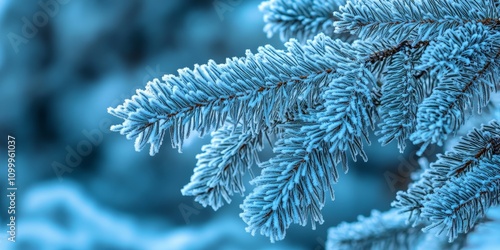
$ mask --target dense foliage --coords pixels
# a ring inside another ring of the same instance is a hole
[[[212,132],[212,143],[204,147],[191,181],[183,190],[184,195],[192,195],[203,205],[219,209],[235,193],[244,194],[243,174],[256,162],[262,169],[261,174],[251,181],[255,188],[243,201],[241,216],[252,234],[259,232],[274,241],[283,239],[290,224],[324,223],[321,212],[328,194],[334,200],[333,186],[338,180],[337,166],[342,166],[344,173],[348,170],[348,158],[368,160],[363,146],[370,143],[369,136],[373,130],[382,146],[395,140],[402,153],[408,141],[421,146],[420,154],[431,144],[444,145],[471,117],[492,115],[482,110],[490,104],[492,94],[497,91],[500,66],[500,15],[499,2],[495,0],[418,0],[354,0],[345,2],[306,0],[270,0],[262,4],[268,34],[279,34],[283,40],[288,39],[284,51],[268,46],[260,47],[257,53],[247,52],[245,57],[228,59],[223,65],[213,62],[178,71],[178,75],[166,75],[147,84],[146,88],[109,112],[124,121],[111,129],[135,140],[136,151],[150,144],[150,155],[157,153],[168,131],[173,146],[181,150],[184,140],[195,130],[202,135]],[[340,247],[385,248],[392,246],[412,248],[418,246],[412,241],[429,243],[434,240],[447,247],[461,247],[466,240],[463,233],[468,233],[481,221],[490,207],[500,203],[500,124],[494,120],[468,133],[449,151],[437,158],[405,192],[399,192],[394,203],[395,208],[386,214],[373,213],[372,217],[353,224],[344,224],[330,231],[328,246],[335,250]],[[257,154],[263,147],[263,138],[268,138],[276,156],[260,163]],[[435,229],[448,237],[449,244],[440,237],[429,237],[421,232]],[[382,222],[388,226],[379,227]]]

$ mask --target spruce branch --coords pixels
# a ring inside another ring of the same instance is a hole
[[[328,0],[324,1],[316,0],[303,0],[299,1],[289,0],[269,0],[261,3],[259,8],[264,14],[264,20],[266,23],[264,30],[269,38],[275,34],[279,34],[281,41],[285,42],[294,37],[299,41],[304,42],[320,33],[323,33],[328,36],[333,36],[333,13],[341,3],[337,0]]]
[[[244,133],[241,125],[235,125],[228,122],[223,127],[216,131],[212,132],[212,138],[211,143],[202,147],[203,153],[197,155],[197,166],[194,170],[190,183],[185,186],[182,190],[183,195],[196,196],[195,200],[205,207],[209,204],[215,211],[224,204],[224,200],[228,203],[232,202],[230,197],[236,192],[244,196],[245,187],[242,179],[247,169],[251,171],[250,167],[255,163],[259,163],[257,152],[262,150],[263,146],[263,134]]]
[[[337,182],[338,174],[334,166],[334,159],[328,152],[328,145],[324,142],[319,143],[323,146],[314,151],[309,152],[303,147],[306,141],[301,130],[306,121],[293,121],[295,122],[281,125],[284,131],[283,136],[275,143],[274,152],[278,155],[259,165],[263,169],[261,175],[251,182],[257,187],[244,201],[241,207],[244,211],[240,215],[249,226],[245,229],[253,235],[258,232],[270,238],[271,242],[283,239],[290,224],[295,223],[302,225],[306,225],[309,218],[314,229],[316,222],[322,224],[324,220],[321,213],[326,197],[326,191],[328,190],[333,201],[334,197],[333,184]]]
[[[360,157],[367,162],[364,144],[369,144],[370,129],[375,131],[382,146],[396,140],[402,153],[409,138],[414,144],[423,144],[420,153],[430,144],[444,145],[450,135],[457,132],[472,114],[479,113],[491,102],[490,96],[499,87],[500,61],[500,4],[495,0],[428,0],[424,1],[402,0],[352,0],[332,15],[337,1],[302,0],[268,0],[261,5],[267,24],[265,29],[268,34],[279,34],[282,39],[293,37],[281,51],[270,46],[260,47],[255,55],[248,50],[245,57],[228,59],[223,65],[212,62],[179,71],[177,76],[168,75],[150,82],[122,105],[107,110],[124,121],[111,129],[135,140],[135,147],[138,151],[150,143],[150,155],[157,153],[168,130],[174,148],[181,150],[183,142],[194,130],[202,135],[212,132],[211,144],[204,146],[190,183],[184,187],[182,194],[196,196],[195,200],[216,210],[237,193],[244,194],[243,175],[252,164],[258,161],[257,152],[262,149],[262,138],[272,133],[273,139],[269,141],[276,155],[269,160],[258,164],[263,170],[252,182],[256,187],[244,200],[240,216],[247,225],[247,232],[264,234],[273,242],[284,238],[288,227],[293,223],[305,225],[309,219],[313,227],[324,222],[321,213],[328,191],[334,199],[333,185],[338,179],[337,166],[342,165],[344,172],[348,171],[348,153],[355,162]],[[329,241],[336,247],[410,247],[416,240],[432,241],[419,230],[437,228],[452,240],[471,230],[490,207],[499,204],[500,182],[500,123],[492,121],[462,138],[453,149],[438,157],[405,192],[398,192],[394,205],[405,215],[394,215],[394,210],[383,214],[375,213],[359,222],[334,229]],[[350,32],[358,35],[361,40],[346,42],[331,39],[329,32],[333,26],[336,32]],[[408,216],[413,225],[401,223]],[[440,237],[434,243],[443,245]],[[378,223],[383,229],[374,229]],[[392,215],[394,224],[388,222]],[[357,234],[347,234],[350,229]]]
[[[266,127],[270,127],[273,121],[286,120],[285,113],[300,100],[312,100],[321,90],[326,75],[335,74],[335,56],[331,48],[333,43],[339,43],[319,34],[315,39],[302,46],[297,41],[293,40],[286,44],[287,51],[277,50],[270,46],[261,47],[258,54],[247,53],[247,57],[228,59],[225,64],[218,65],[211,61],[205,65],[195,65],[194,70],[184,69],[179,71],[179,76],[165,75],[162,83],[157,79],[148,83],[145,90],[138,90],[136,95],[115,108],[109,108],[108,112],[124,120],[122,124],[112,126],[112,131],[117,131],[136,141],[135,147],[137,151],[141,150],[147,143],[151,144],[150,155],[157,153],[166,130],[170,129],[172,146],[180,149],[184,140],[192,130],[196,130],[201,134],[220,128],[228,117],[236,123],[242,122],[244,132],[250,130],[256,133]]]
[[[450,151],[438,156],[438,160],[434,163],[421,175],[420,180],[410,186],[406,192],[397,192],[396,201],[391,204],[405,212],[410,212],[410,219],[417,223],[422,220],[429,220],[432,225],[428,228],[439,227],[442,231],[446,230],[450,240],[456,238],[459,233],[468,231],[477,221],[488,207],[497,204],[498,194],[497,178],[500,178],[498,164],[500,150],[498,141],[500,140],[500,123],[493,121],[489,124],[484,126],[480,129],[474,129],[465,137]],[[468,222],[459,223],[463,219]],[[412,219],[413,214],[418,215]]]
[[[247,57],[228,59],[226,64],[217,65],[212,61],[205,65],[196,65],[193,70],[187,69],[179,70],[179,76],[165,75],[162,83],[157,79],[148,83],[145,90],[137,90],[137,94],[116,108],[109,108],[108,112],[124,120],[122,124],[112,126],[112,130],[126,135],[128,139],[136,139],[135,147],[137,151],[141,150],[147,143],[151,143],[150,154],[154,155],[159,150],[166,130],[169,129],[173,147],[181,149],[184,139],[195,129],[202,136],[207,132],[220,128],[228,117],[236,123],[247,121],[242,123],[244,131],[250,130],[256,133],[267,127],[272,127],[272,122],[286,120],[286,113],[303,100],[307,101],[306,106],[314,107],[318,97],[328,82],[324,78],[330,75],[339,77],[338,66],[344,67],[346,72],[343,79],[356,72],[371,75],[367,68],[353,71],[345,66],[367,67],[373,60],[373,54],[380,54],[375,47],[359,42],[351,46],[338,40],[333,40],[321,34],[303,46],[293,39],[286,44],[287,51],[277,50],[269,46],[259,48],[259,52],[255,55],[247,51]],[[377,60],[386,60],[389,55],[384,55]]]
[[[388,53],[394,53],[393,58],[386,69],[386,73],[383,80],[381,105],[379,109],[382,121],[378,124],[380,128],[376,134],[381,136],[379,142],[384,146],[396,138],[399,150],[403,152],[406,146],[406,141],[415,129],[418,106],[425,97],[425,84],[416,76],[418,71],[415,68],[418,64],[423,51],[428,42],[421,42],[417,44],[418,46],[412,46],[406,41],[402,43],[400,52],[392,50]]]
[[[335,32],[348,32],[359,35],[360,39],[383,39],[392,38],[396,40],[401,40],[410,39],[416,41],[427,40],[431,40],[441,35],[448,29],[464,25],[467,23],[481,23],[490,26],[497,27],[500,23],[498,10],[495,6],[495,0],[480,0],[462,1],[440,0],[415,1],[411,0],[391,0],[387,1],[373,0],[354,0],[349,2],[344,6],[340,7],[339,12],[335,12],[334,15],[341,20],[334,22]]]
[[[366,161],[367,157],[363,149],[363,140],[369,143],[368,134],[368,129],[374,126],[375,116],[375,106],[373,102],[372,93],[368,87],[375,84],[373,76],[368,67],[373,48],[369,45],[357,43],[351,46],[338,42],[331,45],[336,52],[337,73],[341,76],[330,80],[323,94],[319,96],[321,105],[309,110],[305,115],[299,116],[299,120],[280,126],[286,128],[280,134],[281,138],[276,144],[274,150],[277,155],[261,165],[264,169],[259,177],[252,182],[257,186],[252,193],[247,197],[242,205],[243,212],[241,216],[248,225],[247,230],[253,234],[259,231],[263,235],[270,237],[271,241],[281,240],[285,236],[286,230],[292,222],[305,225],[309,216],[314,229],[316,222],[323,223],[321,209],[324,205],[325,189],[329,190],[333,200],[333,184],[337,182],[338,175],[335,167],[341,164],[346,173],[348,169],[347,162],[347,153],[351,154],[354,161],[359,154]]]
[[[431,224],[424,229],[429,230],[437,227],[441,231],[445,231],[448,236],[451,243],[460,233],[466,233],[471,230],[478,221],[483,218],[489,207],[495,206],[500,204],[500,168],[500,156],[496,155],[489,159],[485,159],[480,161],[475,169],[466,174],[452,179],[443,186],[428,197],[429,200],[422,212],[422,216],[429,218]]]
[[[422,150],[430,143],[436,143],[440,146],[446,140],[448,135],[458,130],[464,123],[468,113],[477,105],[478,112],[489,103],[490,92],[496,91],[497,81],[496,77],[500,72],[500,33],[484,25],[473,23],[469,23],[457,28],[447,30],[444,34],[431,44],[422,57],[422,63],[421,68],[431,68],[431,74],[439,80],[438,85],[434,88],[430,97],[425,99],[418,109],[416,130],[410,137],[414,143],[424,143]]]

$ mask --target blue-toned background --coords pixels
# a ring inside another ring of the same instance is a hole
[[[326,222],[315,230],[292,224],[284,241],[273,244],[260,235],[252,236],[244,231],[245,225],[239,217],[241,197],[235,197],[232,203],[215,212],[210,208],[204,208],[193,202],[193,197],[183,197],[179,191],[189,180],[196,162],[195,156],[210,138],[193,138],[180,154],[169,146],[168,138],[159,154],[151,158],[147,152],[134,152],[133,142],[118,134],[109,132],[109,125],[121,122],[105,112],[108,107],[118,105],[153,78],[176,73],[177,69],[205,63],[210,59],[222,64],[226,57],[243,56],[246,49],[256,50],[259,45],[284,46],[277,38],[267,39],[262,29],[262,15],[258,10],[259,1],[209,0],[177,0],[173,1],[139,0],[29,0],[0,0],[0,154],[1,214],[0,249],[323,249],[328,227],[334,226],[343,220],[352,221],[360,214],[367,215],[372,208],[387,210],[397,188],[405,186],[401,179],[409,177],[397,169],[398,165],[407,167],[417,166],[417,161],[399,160],[394,144],[384,148],[372,146],[369,151],[370,162],[352,165],[348,175],[342,175],[336,187],[336,201],[328,202],[323,212]],[[16,217],[17,235],[15,244],[7,241],[7,134],[16,137]]]

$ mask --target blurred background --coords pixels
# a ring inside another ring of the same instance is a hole
[[[189,180],[196,162],[195,156],[211,138],[192,138],[180,154],[165,142],[160,154],[150,157],[147,151],[134,152],[133,142],[118,134],[109,132],[109,126],[121,122],[107,113],[106,108],[120,104],[148,81],[166,74],[176,74],[177,69],[205,63],[210,59],[222,64],[227,57],[244,56],[246,48],[255,52],[258,46],[269,44],[282,49],[282,43],[275,37],[268,39],[262,30],[264,24],[258,8],[259,0],[168,0],[0,0],[0,118],[1,152],[7,152],[7,134],[16,137],[16,221],[17,231],[15,244],[7,241],[7,153],[0,153],[1,217],[0,249],[323,249],[328,229],[342,221],[354,221],[358,215],[368,215],[372,209],[387,210],[397,190],[405,187],[410,171],[417,169],[415,150],[409,147],[405,156],[399,155],[394,144],[379,149],[376,137],[368,150],[370,162],[352,165],[348,175],[342,175],[336,187],[336,201],[328,201],[323,211],[326,222],[315,230],[292,224],[284,241],[272,244],[268,239],[260,235],[253,236],[245,232],[245,225],[239,217],[242,196],[217,211],[193,203],[193,197],[182,197],[180,190]]]

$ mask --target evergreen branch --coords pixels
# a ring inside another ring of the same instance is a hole
[[[500,156],[496,155],[489,159],[485,159],[480,161],[475,169],[464,175],[452,179],[434,193],[429,195],[429,199],[422,212],[422,216],[428,217],[432,224],[425,228],[427,230],[435,228],[440,228],[440,232],[445,231],[449,238],[450,242],[457,237],[459,233],[467,233],[485,214],[489,207],[500,204],[500,164]]]
[[[386,70],[384,77],[384,83],[382,87],[382,94],[381,105],[379,110],[382,121],[379,125],[380,129],[376,133],[376,135],[382,135],[379,141],[384,146],[396,138],[400,152],[404,151],[406,144],[406,140],[414,130],[416,123],[416,117],[418,106],[422,101],[425,96],[424,85],[416,76],[416,72],[415,68],[423,51],[421,47],[425,47],[428,43],[420,42],[421,46],[416,49],[412,48],[410,42],[405,42],[406,46],[399,52],[389,52],[395,54]]]
[[[471,150],[471,148],[476,146],[476,144],[468,144],[471,146],[468,150],[477,152],[471,159],[465,160],[465,162],[458,165],[450,170],[451,174],[448,174],[448,176],[459,176],[466,173],[470,171],[470,169],[474,167],[480,159],[485,158],[490,158],[494,155],[500,155],[500,137],[495,137],[487,139],[482,139],[487,143],[480,148],[475,150]],[[464,141],[468,139],[465,137]],[[460,147],[457,147],[457,151],[458,149]]]
[[[479,0],[463,1],[457,2],[453,0],[431,0],[427,1],[397,0],[382,1],[378,0],[354,0],[349,2],[333,14],[341,20],[334,23],[336,33],[345,32],[357,33],[361,39],[382,39],[393,38],[397,40],[411,39],[416,41],[425,40],[430,40],[442,34],[448,29],[470,23],[481,23],[489,26],[496,27],[500,25],[499,14],[496,8],[493,0]]]
[[[309,151],[313,149],[315,144],[316,138],[321,138],[330,144],[329,152],[335,156],[335,164],[341,163],[346,173],[348,169],[346,152],[349,151],[355,162],[358,154],[367,162],[367,157],[363,149],[363,138],[369,145],[368,133],[370,127],[373,128],[376,114],[374,105],[371,93],[368,87],[375,82],[372,74],[363,66],[358,66],[359,68],[346,72],[340,77],[333,80],[328,89],[324,92],[323,97],[325,104],[325,108],[316,114],[316,119],[319,123],[319,126],[312,126],[304,128],[311,143],[307,146]],[[339,66],[339,72],[354,66],[350,65],[344,69]]]
[[[430,165],[430,168],[423,173],[418,181],[410,185],[406,192],[397,192],[396,200],[391,205],[400,209],[404,212],[410,212],[410,220],[413,220],[413,215],[416,214],[415,221],[419,221],[423,209],[430,200],[430,196],[445,185],[451,180],[467,175],[476,168],[480,162],[490,159],[500,153],[498,143],[500,136],[500,123],[493,121],[489,124],[483,126],[480,130],[476,129],[473,130],[460,140],[458,144],[451,150],[442,155],[438,155],[438,160]]]
[[[246,198],[241,206],[244,211],[240,215],[248,226],[246,230],[254,235],[257,231],[270,238],[271,242],[283,239],[287,229],[291,223],[306,224],[309,216],[314,229],[316,222],[323,223],[323,218],[321,214],[321,210],[325,203],[326,190],[329,190],[331,198],[334,200],[333,183],[337,182],[338,174],[334,166],[334,159],[328,152],[328,147],[324,142],[320,142],[322,146],[313,151],[307,152],[304,147],[305,141],[301,127],[307,123],[296,121],[296,122],[282,125],[284,130],[283,137],[276,142],[274,149],[276,156],[260,165],[263,169],[261,175],[251,182],[257,186],[253,192]]]
[[[191,131],[196,130],[203,136],[206,132],[220,128],[229,116],[236,124],[243,120],[248,122],[242,123],[244,131],[250,130],[254,133],[272,127],[273,121],[285,121],[287,115],[299,102],[306,101],[305,106],[314,107],[319,95],[332,76],[341,76],[337,69],[341,63],[346,67],[343,71],[346,75],[362,72],[361,75],[372,75],[365,67],[373,61],[373,54],[379,54],[372,46],[359,42],[351,46],[338,40],[334,41],[321,34],[304,46],[293,40],[286,44],[287,51],[277,50],[269,46],[259,48],[259,53],[254,55],[247,51],[247,58],[238,58],[228,59],[226,64],[217,65],[212,60],[206,65],[195,65],[194,70],[185,69],[179,71],[179,76],[165,75],[162,83],[157,79],[148,83],[145,90],[138,90],[136,95],[115,108],[109,108],[108,112],[124,120],[122,124],[112,126],[112,131],[118,131],[129,139],[136,139],[135,147],[137,151],[141,150],[147,143],[151,143],[150,154],[157,153],[163,139],[165,130],[169,128],[173,147],[181,148],[183,141]],[[351,76],[349,81],[357,79]],[[373,78],[368,82],[374,82]]]
[[[300,1],[286,0],[269,0],[262,3],[259,7],[264,14],[264,20],[266,23],[264,30],[269,38],[278,33],[282,41],[287,41],[291,38],[295,38],[302,42],[312,38],[319,33],[323,33],[330,37],[333,33],[333,13],[339,5],[338,0],[328,0],[324,1],[316,0],[304,0]]]
[[[425,224],[419,224],[414,227],[406,223],[407,214],[401,214],[399,210],[393,209],[383,213],[374,210],[369,217],[365,217],[359,216],[357,222],[349,223],[343,223],[333,228],[329,229],[326,249],[336,250],[345,249],[413,249],[425,235],[421,230]]]
[[[198,162],[190,181],[182,190],[183,195],[196,196],[195,200],[205,207],[209,204],[215,211],[224,204],[224,200],[228,203],[232,202],[230,196],[235,193],[244,194],[245,188],[242,179],[246,169],[250,169],[254,162],[259,163],[257,152],[262,150],[263,146],[263,138],[262,133],[257,134],[247,133],[243,132],[241,125],[237,126],[227,123],[222,128],[212,133],[212,138],[211,143],[202,147],[203,153],[197,155]]]
[[[370,144],[368,137],[369,127],[373,128],[376,117],[375,103],[376,99],[368,87],[376,85],[376,81],[370,69],[371,59],[377,48],[374,44],[370,43],[354,42],[351,50],[338,50],[338,53],[349,51],[352,53],[357,52],[356,60],[352,60],[346,56],[342,56],[338,59],[337,70],[339,76],[331,81],[331,83],[325,88],[321,97],[323,104],[317,108],[309,118],[313,125],[309,126],[304,126],[303,132],[307,135],[308,139],[305,145],[308,152],[312,152],[317,148],[320,141],[328,142],[330,154],[333,154],[336,165],[341,163],[346,173],[348,169],[347,160],[347,152],[349,151],[353,160],[359,155],[366,161],[367,157],[363,149],[363,140]]]
[[[302,115],[299,120],[286,125],[282,125],[285,129],[281,134],[282,138],[276,144],[274,149],[277,156],[262,164],[263,170],[261,176],[257,177],[253,182],[257,187],[245,200],[242,206],[243,212],[241,216],[248,226],[246,230],[254,234],[258,231],[262,234],[270,238],[272,242],[283,239],[290,224],[295,223],[305,225],[309,216],[314,228],[316,222],[323,223],[320,210],[324,205],[325,189],[329,190],[333,200],[333,185],[337,180],[338,176],[335,166],[341,164],[347,172],[347,150],[355,161],[358,154],[366,161],[367,157],[363,150],[362,138],[368,142],[368,127],[373,127],[374,119],[374,108],[372,96],[367,86],[374,84],[373,74],[366,68],[369,51],[368,46],[362,46],[358,45],[345,49],[337,46],[333,47],[339,56],[337,60],[337,71],[340,76],[332,80],[321,96],[323,104],[310,111],[307,115]],[[349,56],[343,55],[350,52]]]
[[[230,202],[234,193],[243,194],[245,187],[242,181],[245,171],[258,160],[257,151],[262,150],[264,134],[270,142],[268,132],[276,136],[273,159],[257,164],[263,169],[261,175],[252,181],[256,187],[243,203],[241,216],[252,234],[259,232],[274,241],[283,239],[291,223],[305,225],[310,219],[313,227],[324,222],[321,213],[328,191],[334,199],[333,184],[337,182],[339,164],[348,172],[348,153],[355,162],[359,156],[366,161],[364,143],[370,144],[369,131],[380,116],[379,131],[375,132],[383,146],[396,139],[400,152],[404,151],[408,136],[414,144],[423,143],[419,154],[431,143],[442,145],[451,133],[456,133],[475,108],[479,112],[490,103],[490,94],[500,86],[497,78],[500,73],[500,2],[496,0],[386,0],[351,0],[337,12],[333,13],[337,0],[268,0],[259,6],[264,13],[268,35],[279,33],[281,40],[298,37],[286,43],[284,51],[268,46],[260,47],[255,55],[248,50],[245,57],[228,59],[223,65],[213,62],[178,71],[178,75],[165,75],[161,81],[156,79],[116,108],[107,111],[124,121],[111,129],[135,140],[135,149],[140,150],[150,143],[150,155],[157,153],[168,129],[173,147],[181,150],[184,140],[195,130],[202,136],[213,131],[211,144],[204,146],[191,180],[182,191],[184,195],[192,195],[204,206],[210,205],[215,210]],[[500,124],[495,121],[467,134],[453,149],[438,157],[405,192],[399,192],[393,204],[402,214],[395,215],[396,209],[383,214],[374,212],[370,218],[360,218],[359,222],[341,225],[329,233],[329,248],[412,248],[419,241],[424,240],[443,247],[458,247],[464,245],[465,237],[446,246],[440,238],[432,239],[418,230],[428,223],[427,230],[435,228],[445,231],[450,241],[473,228],[489,207],[500,204]],[[332,28],[337,32],[357,33],[362,40],[346,43],[329,37]],[[404,221],[408,214],[413,227]]]
[[[419,180],[415,182],[411,183],[406,192],[398,191],[396,195],[396,200],[391,203],[391,206],[396,207],[406,214],[408,211],[408,221],[416,223],[420,222],[422,210],[424,206],[424,202],[427,195],[433,192],[433,188],[432,177],[436,175],[432,172],[432,167],[431,169],[424,171],[421,175]]]
[[[500,71],[500,62],[498,58],[500,54],[500,33],[492,30],[485,26],[471,23],[456,29],[450,29],[434,43],[429,48],[422,57],[422,68],[431,68],[432,75],[436,76],[440,81],[430,97],[424,100],[418,111],[416,131],[410,137],[414,143],[424,143],[422,150],[430,143],[441,145],[450,133],[457,131],[464,122],[467,114],[466,110],[471,109],[476,101],[480,113],[482,107],[486,106],[489,101],[490,92],[496,91],[496,76]]]
[[[162,83],[156,79],[148,84],[145,90],[138,90],[137,94],[123,104],[113,109],[109,108],[108,112],[124,120],[123,124],[112,126],[112,130],[127,135],[128,139],[136,139],[136,150],[141,150],[147,142],[151,144],[150,155],[158,152],[166,129],[170,128],[172,146],[181,148],[183,141],[192,130],[197,130],[202,136],[205,132],[217,129],[223,125],[228,116],[236,123],[243,120],[248,122],[242,123],[244,131],[251,130],[255,133],[265,127],[270,127],[272,121],[286,120],[285,113],[300,100],[314,100],[322,88],[326,75],[334,74],[338,48],[346,47],[339,41],[334,41],[323,35],[319,35],[304,46],[293,40],[286,44],[287,51],[276,50],[270,46],[261,47],[256,55],[247,52],[246,58],[229,58],[225,64],[217,65],[212,61],[205,65],[195,65],[194,70],[185,69],[179,71],[179,76],[164,75]],[[341,55],[349,55],[348,50]]]

